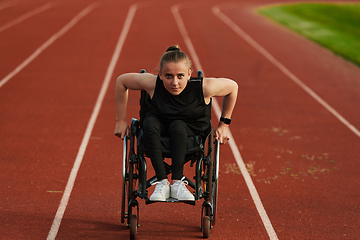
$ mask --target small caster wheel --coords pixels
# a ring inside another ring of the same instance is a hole
[[[202,228],[203,238],[209,238],[210,236],[210,231],[211,223],[210,218],[209,216],[205,216],[203,217],[203,221]]]
[[[137,221],[137,216],[133,214],[130,217],[130,238],[131,240],[135,240],[136,239],[137,229],[138,224]]]

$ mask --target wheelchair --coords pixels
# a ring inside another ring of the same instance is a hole
[[[157,181],[156,175],[147,179],[147,163],[146,158],[148,158],[147,152],[143,142],[143,135],[142,122],[144,117],[148,111],[152,110],[152,106],[150,97],[146,91],[141,91],[140,106],[140,120],[133,118],[131,124],[129,137],[124,137],[123,148],[123,177],[121,207],[121,223],[126,223],[130,231],[130,239],[136,239],[137,229],[139,226],[139,204],[137,199],[144,199],[146,204],[157,203],[148,199],[148,188]],[[195,201],[180,201],[169,197],[164,203],[168,202],[173,203],[177,202],[195,205],[197,201],[203,199],[201,214],[201,224],[202,234],[204,238],[210,237],[210,230],[215,224],[217,209],[218,181],[219,167],[219,158],[220,142],[214,139],[214,128],[210,125],[209,129],[202,135],[188,137],[188,144],[184,164],[189,163],[191,167],[195,167],[194,181],[185,176],[189,186],[193,189]],[[169,138],[162,136],[162,152],[163,158],[171,158]],[[167,174],[171,174],[171,166],[164,161]],[[202,78],[202,71],[197,71],[198,78]],[[141,70],[142,74],[146,70]]]

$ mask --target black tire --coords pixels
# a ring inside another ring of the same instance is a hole
[[[215,226],[216,220],[217,210],[217,206],[218,190],[218,182],[213,181],[215,182],[213,182],[212,199],[212,218],[211,225],[214,226]]]
[[[220,145],[217,141],[216,143],[215,150],[215,155],[213,165],[213,173],[212,192],[212,196],[211,200],[212,208],[212,218],[211,225],[214,226],[215,226],[216,221],[217,209],[218,189],[219,181],[218,177],[219,165],[219,157]]]
[[[137,191],[138,183],[139,169],[139,165],[138,160],[135,154],[135,137],[136,131],[135,129],[136,127],[134,122],[132,122],[131,127],[131,133],[129,139],[130,141],[128,155],[128,164],[127,185],[127,200],[128,204],[127,209],[128,209],[127,213],[128,221],[127,223],[128,227],[131,227],[131,217],[133,214],[133,207],[137,206],[137,202],[136,200],[138,192]]]
[[[133,213],[130,217],[130,238],[131,240],[135,240],[136,239],[137,229],[138,224],[137,223],[137,216],[134,214]]]
[[[121,223],[124,223],[125,222],[125,218],[126,212],[125,212],[127,209],[127,183],[125,180],[122,186],[122,194],[121,211]]]
[[[128,144],[127,137],[124,138],[123,157],[123,172],[122,187],[122,191],[121,210],[121,223],[124,223],[125,221],[126,213],[127,209],[127,205],[128,201],[127,196],[128,183],[126,179],[126,175],[128,174],[128,157],[127,159]]]
[[[212,128],[212,130],[208,140],[207,156],[209,156],[210,160],[209,158],[210,163],[203,162],[203,174],[206,175],[203,182],[203,191],[208,193],[205,198],[205,201],[207,201],[211,202],[212,194],[213,171],[214,151],[214,133]]]
[[[136,196],[134,194],[134,188],[136,188],[136,183],[134,184],[135,181],[133,177],[134,176],[134,172],[136,168],[135,164],[134,164],[130,162],[129,165],[129,169],[127,185],[128,186],[127,193],[127,201],[129,204],[131,200],[136,198]],[[132,206],[129,206],[128,204],[128,213],[127,211],[128,220],[127,225],[128,223],[128,227],[131,227],[131,216],[133,216],[132,211]]]
[[[203,220],[202,223],[202,230],[203,238],[209,238],[210,236],[211,221],[209,216],[204,216],[202,220]]]

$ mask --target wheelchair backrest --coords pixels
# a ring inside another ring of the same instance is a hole
[[[147,113],[153,110],[154,108],[152,101],[149,94],[144,90],[141,91],[140,106],[139,116],[140,118],[140,128],[144,127],[143,126],[143,121]]]

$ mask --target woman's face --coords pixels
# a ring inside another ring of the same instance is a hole
[[[173,95],[178,95],[184,90],[191,75],[191,71],[189,68],[188,63],[184,60],[185,61],[171,62],[167,62],[163,64],[162,70],[160,74],[160,78],[163,82],[164,87]]]

